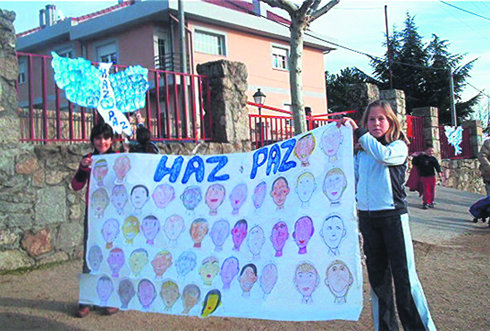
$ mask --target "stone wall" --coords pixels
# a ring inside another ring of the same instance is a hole
[[[480,173],[479,167],[480,163],[477,159],[462,159],[450,160],[446,159],[441,162],[445,180],[443,182],[443,186],[470,192],[473,192],[486,195],[485,188]]]

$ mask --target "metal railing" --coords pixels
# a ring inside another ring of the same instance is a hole
[[[407,137],[410,141],[409,148],[409,152],[410,154],[423,151],[425,149],[424,130],[424,125],[423,118],[409,115],[406,116],[407,130]]]

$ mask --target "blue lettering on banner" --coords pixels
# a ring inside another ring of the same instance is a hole
[[[219,156],[215,156],[209,157],[206,161],[206,163],[217,163],[217,164],[213,170],[209,173],[207,180],[209,182],[221,181],[225,181],[229,179],[231,177],[227,174],[224,174],[220,176],[216,176],[216,175],[228,162],[228,157],[225,155],[217,155]]]
[[[276,174],[281,161],[281,152],[279,147],[276,143],[270,147],[270,148],[267,166],[266,173],[267,177],[270,174],[272,166],[274,166],[273,173]]]
[[[267,162],[266,173],[267,177],[271,173],[271,169],[274,175],[278,172],[284,172],[289,170],[297,166],[297,162],[292,160],[288,160],[293,151],[296,144],[295,138],[282,142],[279,149],[279,144],[275,144],[270,146],[270,152],[268,147],[264,147],[255,151],[253,155],[253,162],[251,171],[250,175],[250,179],[254,179],[256,177],[258,169]],[[282,153],[280,148],[287,150]]]
[[[155,171],[154,178],[154,182],[160,182],[166,175],[170,174],[169,178],[169,182],[175,183],[180,173],[184,159],[182,156],[177,157],[170,168],[167,167],[166,164],[168,157],[164,155],[160,160],[158,165]]]
[[[284,172],[292,168],[296,167],[297,163],[294,161],[288,161],[288,159],[292,153],[294,149],[296,143],[296,139],[292,137],[292,139],[285,141],[281,144],[281,148],[287,148],[283,159],[281,164],[279,168],[279,172]]]
[[[267,157],[268,147],[264,147],[254,152],[253,157],[253,161],[252,168],[250,176],[250,179],[254,179],[256,177],[258,168],[264,164],[266,163]],[[259,159],[262,154],[263,158],[263,159],[259,161]]]
[[[182,181],[183,184],[186,184],[189,180],[190,176],[194,173],[195,173],[197,183],[201,183],[203,181],[204,177],[205,168],[204,163],[201,157],[197,155],[195,155],[188,161],[184,175]],[[194,165],[197,163],[197,166]]]

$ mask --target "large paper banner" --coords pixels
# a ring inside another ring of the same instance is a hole
[[[355,214],[352,129],[331,124],[314,130],[300,136],[247,153],[187,156],[142,154],[115,154],[94,156],[89,193],[89,233],[86,258],[92,273],[81,275],[80,302],[90,304],[153,312],[206,317],[210,315],[296,321],[341,319],[358,320],[362,307],[362,276],[357,225]]]

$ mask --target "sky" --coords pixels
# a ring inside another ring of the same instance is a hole
[[[463,99],[467,99],[477,94],[479,89],[485,93],[480,105],[488,111],[490,91],[490,82],[487,78],[490,74],[490,1],[438,1],[434,0],[416,1],[396,1],[366,0],[362,1],[340,0],[339,4],[312,23],[311,30],[327,37],[341,45],[363,53],[383,57],[386,51],[383,45],[385,38],[385,25],[384,6],[387,5],[389,34],[393,34],[393,26],[399,31],[403,29],[407,12],[415,18],[415,23],[424,42],[429,42],[433,34],[449,42],[449,51],[453,54],[465,54],[465,62],[478,58],[470,73],[472,77],[467,81],[473,86],[467,86],[463,93]],[[117,4],[117,0],[111,1],[6,1],[0,0],[0,8],[16,11],[17,15],[14,25],[18,33],[38,26],[38,11],[49,3],[54,3],[64,17],[76,17]],[[339,73],[341,69],[348,67],[356,67],[371,75],[372,70],[367,56],[340,48],[337,49],[324,56],[325,68],[331,74]],[[274,10],[287,18],[288,13]],[[327,4],[328,0],[323,0],[321,4]],[[293,1],[299,3],[303,1]]]

